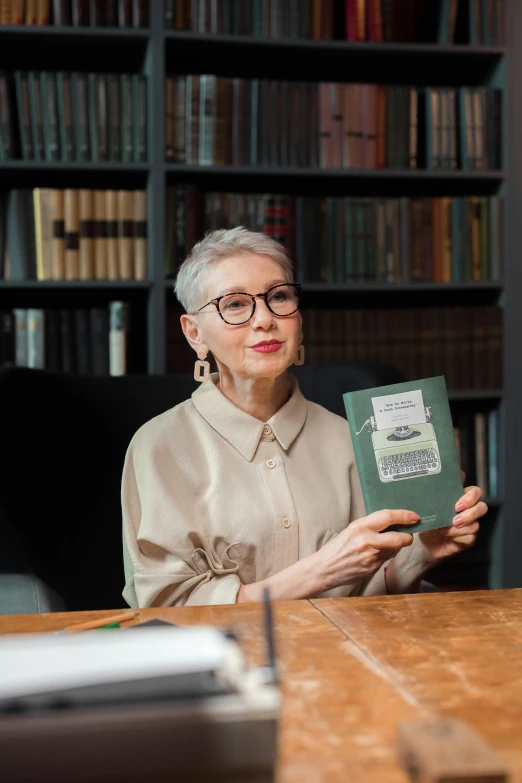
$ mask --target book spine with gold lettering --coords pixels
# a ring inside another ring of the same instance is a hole
[[[133,192],[133,225],[134,247],[134,276],[136,280],[144,280],[147,276],[147,206],[146,191],[142,190],[138,190]]]
[[[51,252],[52,279],[57,280],[64,280],[66,276],[65,271],[65,235],[64,190],[55,189],[50,191],[52,229]]]
[[[117,208],[117,192],[112,190],[105,191],[106,215],[106,253],[107,275],[107,280],[117,280],[119,277],[118,264],[118,231]]]
[[[80,280],[89,280],[94,279],[94,217],[93,190],[83,189],[78,191],[79,207],[80,232],[79,249]]]
[[[79,217],[78,191],[71,189],[65,189],[64,194],[65,234],[65,276],[67,280],[76,280],[80,278],[79,249],[80,228]]]
[[[134,278],[133,267],[133,200],[131,191],[119,190],[117,193],[118,249],[118,264],[119,278],[123,280],[130,280]]]
[[[94,278],[100,280],[106,280],[108,277],[107,262],[107,234],[106,211],[106,192],[102,190],[95,190],[94,196]]]

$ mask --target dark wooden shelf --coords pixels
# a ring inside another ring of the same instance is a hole
[[[149,289],[152,285],[151,281],[119,280],[114,281],[94,280],[65,280],[61,281],[47,280],[43,281],[33,280],[13,281],[15,280],[0,280],[0,291],[4,289],[31,289],[35,290],[48,289],[56,290],[67,289],[74,289],[78,290],[91,289],[107,290],[130,289]]]
[[[68,27],[17,25],[0,25],[0,69],[11,70],[41,70],[43,64],[46,70],[69,70],[105,72],[121,72],[141,70],[151,33],[149,29],[120,28]]]
[[[14,160],[0,162],[0,181],[5,188],[16,187],[87,187],[92,185],[102,189],[126,187],[143,187],[146,183],[150,170],[150,165],[146,163],[100,162],[60,162]]]
[[[167,163],[165,167],[168,181],[188,181],[195,182],[204,189],[221,189],[231,192],[253,191],[282,192],[292,195],[341,195],[392,197],[406,196],[415,197],[428,197],[448,195],[465,196],[471,193],[484,196],[496,194],[504,179],[504,171],[465,171],[410,169],[380,169],[376,170],[360,169],[321,168],[252,166],[246,165],[210,165]]]
[[[473,170],[469,171],[410,169],[379,169],[321,168],[317,167],[309,168],[293,166],[281,167],[238,165],[208,165],[168,163],[164,164],[168,174],[213,175],[217,176],[228,175],[288,177],[312,177],[316,178],[325,177],[391,179],[398,178],[411,180],[422,179],[438,180],[445,179],[453,181],[466,180],[478,181],[483,180],[502,180],[505,176],[503,170]]]
[[[21,37],[32,36],[37,37],[74,36],[78,37],[103,38],[132,38],[141,39],[150,37],[150,28],[129,28],[107,27],[79,26],[31,25],[0,25],[0,39],[5,36],[17,35]]]
[[[204,73],[263,78],[281,78],[281,65],[284,61],[285,78],[318,81],[334,76],[334,80],[352,80],[355,66],[357,77],[363,82],[452,85],[457,80],[459,84],[476,85],[486,82],[490,78],[491,67],[505,55],[505,48],[500,46],[440,45],[432,43],[360,43],[337,40],[310,40],[222,34],[199,34],[186,31],[165,30],[167,69],[184,60],[184,72]],[[202,69],[202,56],[207,63],[215,58],[212,71]]]

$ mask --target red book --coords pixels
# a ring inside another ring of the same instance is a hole
[[[381,0],[367,0],[367,16],[366,20],[368,33],[368,40],[374,42],[383,42],[383,24]]]
[[[353,41],[357,40],[357,23],[356,4],[356,0],[345,0],[345,13],[346,31],[345,36],[347,41]]]

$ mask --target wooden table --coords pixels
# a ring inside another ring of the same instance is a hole
[[[397,722],[441,715],[462,718],[478,731],[514,766],[513,783],[522,783],[522,590],[279,602],[274,605],[278,656],[282,677],[283,698],[277,783],[317,783],[325,781],[380,781],[406,783],[408,778],[395,759],[394,740]],[[140,619],[163,618],[180,625],[209,624],[238,631],[244,653],[251,664],[260,664],[265,656],[260,605],[241,604],[232,606],[196,607],[140,610]],[[0,616],[0,633],[58,630],[68,624],[97,618],[114,612],[96,612],[37,615]]]

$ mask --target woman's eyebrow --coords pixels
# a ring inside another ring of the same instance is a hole
[[[231,286],[220,292],[217,296],[221,296],[226,294],[237,293],[248,293],[242,288],[238,286],[235,287]],[[269,282],[266,286],[266,290],[268,290],[275,285],[279,284],[283,284],[287,281],[280,279]]]

